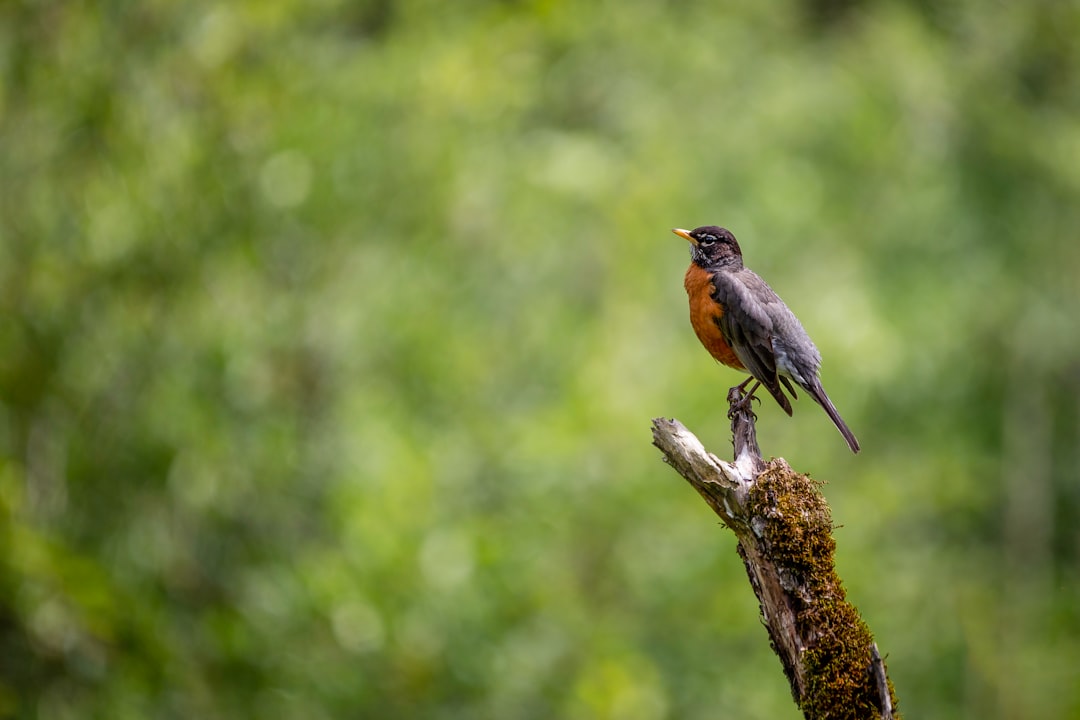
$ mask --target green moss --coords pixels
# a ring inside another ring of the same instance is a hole
[[[832,522],[829,508],[816,483],[807,476],[796,473],[781,458],[770,462],[754,484],[750,497],[750,508],[753,515],[767,520],[763,539],[770,547],[770,555],[779,565],[799,574],[803,581],[815,587],[835,584],[832,559],[835,543],[831,535]]]
[[[807,683],[806,693],[800,705],[807,718],[877,718],[877,690],[870,671],[870,648],[872,637],[856,611],[850,604],[841,601],[837,603],[817,603],[800,617],[800,624],[809,623],[828,629],[804,655]]]
[[[830,510],[819,489],[820,483],[794,471],[781,458],[769,462],[750,492],[750,508],[753,515],[766,521],[758,530],[771,558],[802,590],[788,595],[796,613],[796,628],[809,645],[803,656],[807,689],[799,704],[807,718],[877,718],[877,690],[870,671],[871,634],[855,608],[847,602],[840,578],[836,575],[833,558],[835,544]]]

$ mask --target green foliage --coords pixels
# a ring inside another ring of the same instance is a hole
[[[1077,438],[1080,434],[1080,242],[1079,10],[1075,3],[760,2],[362,2],[98,3],[16,0],[0,5],[0,641],[0,713],[20,717],[797,718],[733,548],[704,507],[659,460],[649,442],[649,418],[676,415],[720,452],[726,449],[725,389],[741,379],[710,361],[689,330],[680,282],[687,252],[667,229],[719,222],[737,233],[747,258],[797,312],[825,355],[824,385],[865,447],[852,458],[821,411],[801,398],[792,419],[763,406],[757,431],[764,450],[829,479],[841,577],[880,642],[907,717],[1080,717]]]

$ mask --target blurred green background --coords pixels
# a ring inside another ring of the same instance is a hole
[[[668,228],[722,223],[738,234],[748,261],[798,313],[824,354],[823,383],[865,447],[853,457],[820,409],[801,398],[791,419],[766,402],[757,425],[763,449],[824,480],[837,525],[839,571],[887,657],[903,710],[912,718],[1080,718],[1080,3],[776,0],[754,3],[423,0],[98,3],[8,0],[0,11],[0,715],[24,718],[798,718],[730,535],[649,443],[652,416],[678,416],[719,454],[729,453],[724,393],[742,378],[710,360],[690,331],[681,281],[688,249]]]

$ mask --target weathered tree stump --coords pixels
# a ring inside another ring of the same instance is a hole
[[[729,393],[735,461],[729,464],[708,452],[697,438],[678,421],[659,418],[653,421],[654,442],[669,463],[693,486],[738,539],[738,550],[761,608],[773,648],[780,659],[795,700],[808,720],[849,718],[883,720],[897,719],[895,694],[870,631],[853,606],[847,602],[841,581],[834,569],[831,513],[817,482],[791,468],[782,457],[765,463],[758,447],[750,403],[736,387]]]

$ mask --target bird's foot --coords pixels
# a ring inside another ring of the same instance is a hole
[[[736,387],[730,388],[728,395],[729,409],[728,418],[732,420],[737,412],[746,411],[756,418],[752,408],[752,401],[755,400],[761,401],[754,394],[760,386],[760,382],[755,381],[753,386],[748,392],[746,389],[747,385],[755,379],[751,377]]]

